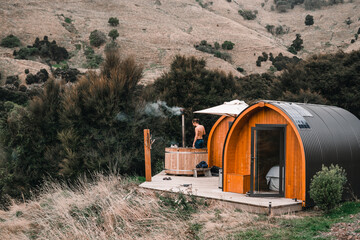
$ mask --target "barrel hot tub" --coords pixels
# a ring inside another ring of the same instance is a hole
[[[204,161],[208,163],[208,153],[206,148],[199,149],[191,148],[165,148],[165,171],[167,174],[182,175],[193,175],[193,170],[199,162]]]

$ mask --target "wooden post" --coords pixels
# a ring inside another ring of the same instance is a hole
[[[151,152],[150,147],[151,149],[150,131],[149,129],[144,129],[144,142],[145,160],[145,173],[146,181],[151,182]]]

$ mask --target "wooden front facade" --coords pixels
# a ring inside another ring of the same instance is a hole
[[[222,116],[216,121],[216,122],[213,126],[209,134],[207,146],[208,152],[208,159],[209,167],[216,166],[222,168],[222,163],[223,149],[226,136],[229,130],[231,125],[235,119],[234,117]]]
[[[305,202],[306,189],[305,180],[305,159],[304,148],[298,131],[296,127],[289,117],[282,111],[278,108],[268,103],[260,102],[248,108],[234,121],[233,126],[229,132],[224,149],[224,158],[223,175],[224,173],[223,191],[241,193],[243,194],[249,192],[251,181],[251,159],[254,152],[252,148],[252,129],[258,126],[281,126],[284,130],[284,141],[283,145],[284,151],[284,181],[283,185],[284,195],[287,198],[296,198]]]

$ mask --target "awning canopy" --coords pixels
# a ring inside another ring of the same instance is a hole
[[[238,100],[234,100],[229,102],[224,102],[224,104],[213,107],[210,108],[197,111],[193,112],[195,113],[208,114],[218,115],[222,115],[234,117],[238,116],[242,111],[248,107],[248,104],[247,104],[243,101]]]

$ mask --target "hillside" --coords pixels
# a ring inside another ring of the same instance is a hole
[[[161,74],[164,70],[168,70],[173,57],[178,54],[191,55],[205,58],[210,69],[219,69],[241,76],[236,67],[242,67],[248,73],[266,72],[270,65],[268,61],[260,67],[255,66],[256,58],[264,52],[277,54],[281,52],[289,56],[293,55],[285,50],[295,38],[296,33],[300,33],[304,42],[304,49],[298,53],[299,57],[303,58],[311,54],[335,52],[341,50],[346,52],[359,49],[360,41],[349,44],[360,26],[359,15],[360,0],[346,1],[342,4],[323,7],[319,10],[311,11],[305,10],[304,4],[297,5],[283,13],[272,11],[273,1],[263,0],[234,0],[230,2],[223,0],[162,0],[150,1],[136,0],[132,1],[68,0],[53,0],[45,1],[23,0],[6,1],[2,0],[0,4],[0,39],[10,34],[18,36],[23,46],[31,45],[37,37],[48,36],[50,41],[54,40],[69,51],[72,57],[68,62],[71,67],[82,68],[85,60],[83,51],[76,49],[76,44],[89,45],[89,36],[90,32],[97,29],[107,34],[112,28],[107,22],[110,17],[117,17],[120,23],[116,28],[120,34],[116,41],[124,55],[132,55],[145,66],[143,82],[152,81]],[[27,64],[20,60],[11,60],[13,49],[0,48],[0,72],[5,76],[20,73],[26,68],[39,69],[46,66],[29,61]],[[194,45],[202,40],[206,40],[212,44],[216,41],[221,43],[227,40],[235,43],[234,49],[228,51],[232,58],[231,64],[210,54],[195,50]],[[269,33],[266,29],[266,25],[282,26],[290,31],[285,34],[276,36]],[[259,11],[255,20],[245,20],[238,13],[239,9]],[[306,14],[314,15],[314,25],[306,26],[304,22]],[[103,54],[104,46],[94,50],[99,54]],[[348,17],[352,22],[349,26],[345,22]],[[65,22],[66,18],[71,19],[70,23]]]

